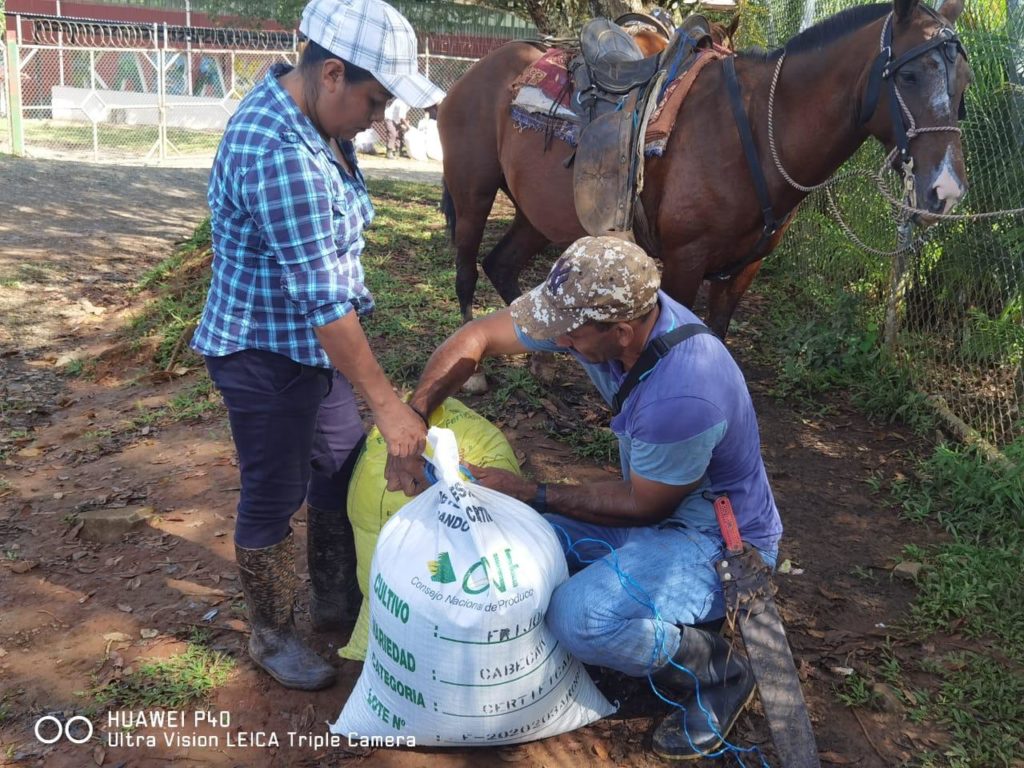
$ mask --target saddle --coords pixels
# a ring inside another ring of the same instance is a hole
[[[633,240],[633,223],[638,199],[643,183],[643,137],[665,82],[685,72],[698,49],[711,45],[710,24],[705,17],[694,13],[676,30],[664,51],[645,57],[631,35],[618,24],[601,17],[588,21],[581,30],[578,53],[568,66],[573,88],[571,105],[579,120],[576,151],[569,160],[574,166],[574,199],[577,214],[585,230],[592,235],[611,235]]]

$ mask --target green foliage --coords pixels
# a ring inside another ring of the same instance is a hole
[[[569,444],[576,456],[583,459],[618,465],[619,461],[619,451],[618,440],[613,431],[606,427],[587,427],[583,426],[573,431],[567,436],[555,435]]]
[[[1024,741],[1024,679],[1019,666],[994,659],[989,655],[960,652],[946,655],[934,661],[933,669],[944,678],[937,692],[916,697],[920,705],[913,715],[916,719],[928,718],[946,727],[951,735],[950,743],[941,757],[933,754],[923,756],[922,766],[948,766],[952,768],[991,768],[998,766],[1009,768],[1019,764],[1020,746]]]
[[[201,703],[217,688],[227,681],[234,667],[234,661],[220,652],[213,651],[206,647],[206,638],[195,632],[188,642],[185,651],[169,658],[143,662],[130,674],[109,682],[93,690],[91,694],[98,709],[111,709],[180,708]]]
[[[129,341],[140,344],[148,338],[155,342],[154,364],[163,370],[183,354],[188,354],[185,343],[195,327],[204,305],[210,281],[212,252],[210,242],[210,222],[208,217],[198,225],[190,237],[178,245],[173,253],[143,275],[136,287],[136,291],[150,291],[152,295],[129,325],[126,334]]]
[[[870,681],[856,671],[844,678],[842,685],[834,686],[834,690],[839,701],[848,707],[875,707],[878,703],[878,696],[872,691]]]
[[[919,594],[911,612],[918,626],[927,630],[955,627],[969,636],[995,636],[1001,639],[1012,656],[1024,661],[1024,650],[1017,641],[1024,631],[1024,609],[1019,600],[1024,590],[1020,554],[1024,545],[1024,459],[1024,437],[1007,447],[1008,467],[993,462],[971,448],[939,445],[912,478],[896,482],[891,492],[906,517],[923,522],[936,522],[952,535],[953,541],[930,549],[921,549],[915,554],[926,566],[918,582]]]

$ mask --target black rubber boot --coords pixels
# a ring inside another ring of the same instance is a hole
[[[352,527],[345,510],[330,512],[307,505],[307,557],[311,586],[310,615],[312,627],[316,631],[350,629],[357,619],[363,597],[356,578],[356,554]]]
[[[297,633],[293,617],[293,604],[297,581],[293,538],[290,532],[287,538],[274,546],[258,549],[245,549],[236,544],[235,551],[250,622],[249,653],[254,662],[285,687],[303,690],[318,690],[330,686],[335,681],[335,670],[304,643]]]
[[[653,752],[664,758],[678,760],[697,759],[720,748],[739,715],[752,698],[755,682],[748,660],[741,655],[720,635],[685,625],[682,629],[679,648],[672,661],[694,673],[697,679],[669,663],[652,675],[655,684],[669,694],[674,694],[684,709],[675,710],[658,725],[653,737]]]

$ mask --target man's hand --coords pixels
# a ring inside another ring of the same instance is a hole
[[[396,397],[393,402],[387,406],[375,410],[376,424],[388,447],[388,455],[400,458],[417,457],[423,452],[426,441],[426,426],[419,415]]]
[[[428,484],[425,477],[423,459],[418,455],[401,458],[389,455],[386,462],[385,473],[388,491],[401,491],[407,496],[413,497],[426,488]]]
[[[480,467],[468,464],[468,468],[477,482],[481,485],[506,494],[526,503],[533,499],[537,489],[537,483],[522,477],[510,471],[504,469]]]

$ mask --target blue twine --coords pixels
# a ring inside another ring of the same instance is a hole
[[[683,712],[683,727],[690,747],[693,752],[707,758],[716,758],[731,753],[742,767],[747,767],[740,755],[753,753],[759,758],[762,768],[770,768],[758,746],[742,747],[729,742],[713,724],[710,711],[704,705],[700,692],[700,681],[692,671],[674,661],[665,647],[664,619],[650,595],[630,576],[620,568],[618,553],[609,542],[591,537],[585,537],[574,542],[563,527],[555,523],[549,523],[564,540],[566,554],[572,553],[581,564],[589,565],[599,561],[604,563],[614,570],[623,588],[632,599],[651,611],[655,624],[655,643],[649,667],[654,668],[659,658],[666,658],[670,664],[689,675],[694,679],[696,704],[704,715],[715,736],[721,740],[722,746],[716,752],[702,754],[690,737],[685,718],[686,707],[662,695],[655,685],[650,673],[646,676],[651,689],[659,699]],[[607,547],[610,557],[585,559],[577,547],[585,543],[593,543]]]

